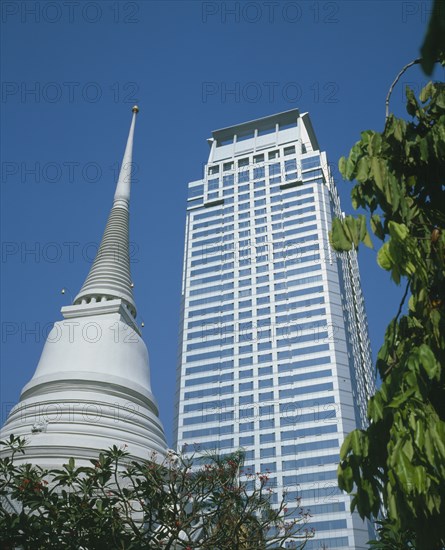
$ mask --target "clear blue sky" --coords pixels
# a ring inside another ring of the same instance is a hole
[[[35,370],[49,324],[61,318],[59,308],[69,302],[69,293],[61,295],[62,286],[75,295],[84,281],[108,215],[114,190],[116,162],[121,162],[131,116],[131,106],[137,102],[141,109],[136,128],[135,159],[139,169],[132,193],[131,239],[135,244],[132,270],[139,316],[145,323],[144,336],[150,351],[152,382],[169,442],[172,430],[187,181],[200,178],[208,153],[207,138],[212,130],[296,107],[310,113],[320,143],[335,167],[340,156],[347,153],[363,129],[383,129],[386,90],[401,67],[418,55],[432,2],[381,1],[214,2],[178,1],[21,2],[2,0],[1,64],[2,70],[1,212],[2,252],[1,322],[2,332],[1,373],[2,420]],[[375,253],[362,250],[359,257],[374,356],[382,341],[384,328],[395,313],[402,292],[376,264]],[[403,114],[403,86],[408,82],[418,89],[427,79],[416,67],[403,77],[392,97],[392,111]],[[344,210],[350,214],[349,185],[335,172]],[[38,326],[38,336],[26,332]]]

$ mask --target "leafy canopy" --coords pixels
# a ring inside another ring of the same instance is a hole
[[[287,507],[284,499],[276,506],[272,507],[272,494],[267,473],[249,475],[247,482],[240,481],[239,474],[244,458],[241,452],[223,457],[209,455],[205,463],[197,466],[191,458],[169,452],[164,460],[153,454],[150,460],[137,462],[130,459],[129,453],[114,446],[91,461],[91,467],[77,467],[73,458],[61,469],[45,470],[16,459],[25,449],[25,440],[11,436],[10,440],[1,443],[7,448],[0,460],[0,543],[4,550],[20,547],[26,550],[103,550],[114,549],[137,550],[185,549],[216,550],[230,548],[234,550],[265,550],[269,548],[302,548],[312,532],[305,527],[309,515],[295,502],[292,509]]]
[[[369,212],[371,232],[381,243],[377,253],[379,267],[389,272],[394,283],[405,287],[404,295],[397,314],[387,328],[382,346],[377,356],[377,367],[383,384],[368,403],[369,427],[365,430],[355,430],[344,440],[338,472],[339,488],[354,494],[352,509],[357,509],[362,517],[377,517],[383,506],[386,516],[381,532],[386,541],[386,548],[414,548],[430,550],[445,546],[445,359],[445,87],[443,83],[429,82],[417,98],[411,89],[406,90],[408,121],[388,115],[383,133],[365,130],[347,157],[340,159],[339,168],[345,179],[357,181],[351,192],[353,206]],[[334,220],[330,237],[333,249],[344,252],[359,247],[360,242],[373,247],[364,215]],[[408,297],[407,312],[402,315]]]

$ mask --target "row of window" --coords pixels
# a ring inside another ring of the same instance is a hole
[[[300,443],[291,445],[281,445],[281,452],[282,456],[291,455],[296,455],[301,453],[340,447],[338,439],[323,440],[325,439],[316,441]],[[234,438],[230,439],[221,439],[210,441],[202,442],[190,445],[186,443],[182,446],[182,452],[189,451],[201,451],[213,449],[217,450],[219,449],[234,448]],[[253,434],[248,436],[239,436],[239,447],[250,446],[254,445],[254,438]],[[253,452],[248,450],[244,452]]]
[[[219,226],[217,225],[225,226],[223,225],[233,224],[234,220],[234,215],[224,215],[222,218],[220,217],[211,220],[207,220],[202,222],[196,223],[193,224],[192,229],[194,231],[197,229],[201,229],[206,227]],[[220,208],[216,212],[213,208],[208,214],[213,216],[217,215],[222,217],[223,212]]]
[[[255,239],[254,243],[250,238],[242,239],[235,242],[219,243],[212,246],[206,246],[191,251],[191,257],[200,257],[207,258],[209,262],[213,261],[212,256],[217,256],[222,253],[230,252],[234,251],[238,253],[239,257],[248,257],[252,255],[256,252],[257,254],[272,251],[272,243],[267,243],[267,236],[264,235]],[[295,255],[300,249],[295,246],[296,243],[294,241],[287,243],[282,243],[276,248],[283,248],[283,246],[287,246],[291,248],[291,252]],[[193,261],[191,265],[195,265]]]
[[[261,163],[264,163],[266,159],[264,154],[257,154],[252,157],[252,161],[248,156],[238,160],[237,165],[238,169],[244,168],[248,166],[256,166]],[[300,158],[301,168],[303,171],[321,165],[320,157],[318,154],[307,157]],[[235,161],[225,161],[222,166],[222,172],[228,172],[235,169]],[[208,165],[207,172],[210,175],[215,175],[220,173],[220,165],[216,164],[217,165]],[[288,157],[295,154],[296,152],[295,146],[288,146],[283,149],[283,156]],[[268,160],[270,161],[280,157],[280,150],[278,149],[268,152]],[[258,130],[258,136],[267,135],[276,131],[275,124],[268,129],[262,130]],[[237,143],[246,139],[252,139],[255,133],[251,132],[249,134],[237,136]],[[284,126],[280,125],[280,130],[290,127],[296,127],[296,122],[291,125]],[[219,143],[219,146],[233,143],[233,137],[226,142]],[[294,162],[285,159],[284,163]]]
[[[221,336],[219,337],[234,335],[238,337],[238,342],[244,342],[252,340],[260,341],[261,340],[270,340],[275,337],[288,336],[296,332],[300,333],[305,330],[319,331],[320,328],[326,326],[326,320],[309,321],[304,323],[294,324],[276,324],[265,318],[266,323],[254,326],[252,321],[245,323],[229,324],[225,324],[206,322],[202,322],[201,329],[194,332],[189,332],[187,336],[187,341],[198,339],[209,341],[205,339],[210,336]],[[256,330],[255,336],[250,332],[246,332],[252,329]],[[224,340],[219,344],[224,346]]]
[[[207,396],[214,396],[225,395],[234,393],[234,385],[218,385],[214,384],[210,387],[184,393],[184,400],[203,398]],[[333,383],[321,383],[302,387],[279,390],[279,398],[281,399],[294,397],[297,395],[328,391],[333,391]],[[253,391],[253,381],[248,382],[240,383],[238,385],[238,392]],[[269,383],[269,387],[273,386],[273,380],[258,380],[258,388],[267,387],[266,383]]]
[[[291,326],[294,321],[307,318],[325,316],[326,312],[325,308],[307,309],[311,304],[324,303],[324,297],[314,297],[316,298],[291,303],[279,304],[275,306],[276,312],[284,312],[293,311],[285,315],[278,315],[276,318],[276,325]],[[205,316],[212,313],[221,314],[221,312],[233,310],[233,303],[225,304],[189,312],[189,318]],[[205,320],[201,319],[197,319],[188,323],[188,327],[201,326],[201,327],[215,322],[227,320],[233,320],[234,314],[229,314],[216,317],[209,317]],[[270,307],[256,309],[256,316],[259,317],[256,321],[257,325],[263,321],[267,323],[268,319],[261,318],[262,314],[270,316],[271,312]],[[253,312],[250,308],[245,311],[240,310],[238,313],[239,320],[246,321],[253,317]],[[293,310],[298,308],[304,308],[304,311],[300,311],[294,312]],[[262,299],[257,299],[257,303],[261,303]],[[265,296],[264,300],[270,299]],[[243,335],[245,341],[247,336]],[[266,337],[263,334],[262,338]]]
[[[211,273],[221,273],[225,271],[229,272],[234,269],[235,263],[232,261],[235,257],[234,253],[227,253],[224,255],[213,258],[204,258],[200,260],[196,260],[192,262],[192,266],[210,264],[210,266],[202,268],[198,268],[191,271],[191,277]],[[308,262],[314,262],[320,259],[320,255],[316,252],[310,254],[311,251],[318,250],[318,243],[309,249],[302,252],[296,255],[276,254],[273,258],[281,257],[285,257],[285,260],[273,262],[273,267],[275,270],[284,269],[282,273],[278,272],[275,278],[284,278],[288,275],[289,267]],[[259,265],[260,263],[269,261],[269,255],[260,256],[252,254],[252,257],[247,257],[244,253],[242,257],[238,257],[239,273],[240,278],[246,273],[250,273],[251,271],[252,259],[256,261],[256,273],[259,274],[269,271],[269,264]],[[306,256],[302,256],[303,252],[310,253]]]
[[[326,325],[326,321],[322,319],[305,323],[295,324],[296,316],[299,319],[323,314],[324,309],[317,309],[298,313],[298,316],[294,313],[291,320],[283,323],[271,323],[270,318],[262,319],[258,319],[253,327],[253,321],[238,323],[238,330],[234,330],[234,325],[230,325],[216,322],[220,320],[223,321],[228,319],[233,320],[233,314],[225,316],[190,322],[188,326],[200,326],[201,330],[189,333],[187,340],[199,338],[204,338],[211,335],[228,335],[235,331],[239,335],[238,342],[254,340],[253,333],[247,332],[249,328],[256,329],[256,340],[268,341],[272,340],[272,329],[276,336],[288,335],[301,330],[315,330]],[[299,305],[307,306],[318,301],[323,301],[323,298],[316,297],[311,299],[298,302]]]
[[[303,414],[296,416],[285,416],[279,417],[280,427],[286,427],[300,423],[321,423],[319,422],[331,423],[335,420],[336,412],[334,408],[324,410],[315,410],[309,413]],[[238,422],[251,418],[260,418],[260,427],[275,428],[274,409],[274,404],[267,404],[262,407],[247,407],[238,408],[236,420]],[[233,424],[235,417],[235,410],[225,410],[222,412],[214,412],[207,414],[201,414],[197,416],[188,416],[183,419],[183,426],[198,424],[231,422]],[[263,417],[266,417],[266,423],[265,425]],[[285,437],[282,439],[290,439]]]
[[[213,207],[209,210],[202,212],[194,212],[192,231],[213,225],[222,224],[231,224],[234,220],[234,206],[229,206],[234,202],[233,198],[224,200],[224,204],[217,208]],[[296,191],[287,195],[278,195],[271,198],[272,203],[280,203],[271,205],[271,211],[276,212],[309,203],[314,203],[314,197],[310,196],[291,201],[286,201],[286,199],[311,193],[313,189],[308,189],[297,193]],[[250,199],[249,194],[238,196],[238,210],[239,212],[250,208]],[[254,201],[256,208],[266,205],[265,199],[263,198]],[[266,209],[255,210],[255,217],[266,214]],[[276,221],[280,218],[272,219],[272,221]],[[193,237],[197,237],[197,233],[194,233]],[[241,214],[238,219],[242,219]]]
[[[313,353],[317,353],[321,351],[329,351],[329,344],[318,344],[314,346],[308,346],[281,351],[277,352],[278,360],[285,359],[290,359],[299,355],[307,355]],[[186,363],[192,363],[197,361],[201,361],[218,357],[228,357],[233,354],[233,346],[227,349],[220,349],[197,354],[198,355],[187,355]],[[266,353],[268,354],[258,355],[257,363],[266,363],[272,360],[272,353]],[[252,364],[253,358],[251,357],[246,357],[243,365],[240,358],[240,366]],[[252,353],[252,345],[248,344],[240,353]],[[313,340],[318,338],[317,335],[311,335]],[[228,343],[233,343],[233,337],[231,342]]]
[[[238,402],[240,406],[245,405],[252,404],[256,402],[264,403],[266,407],[270,410],[277,404],[279,405],[279,413],[288,415],[297,412],[301,414],[301,410],[308,409],[313,410],[318,415],[327,411],[332,413],[333,409],[325,406],[328,405],[333,405],[335,401],[333,396],[329,396],[305,399],[297,402],[278,403],[278,401],[274,401],[274,391],[260,393],[257,397],[252,394],[238,396]],[[224,411],[229,408],[234,406],[234,397],[226,398],[203,402],[202,401],[195,403],[184,405],[184,413],[195,412],[205,412],[210,410],[215,411]],[[240,445],[254,445],[253,435],[250,443],[246,441],[240,442]],[[292,454],[293,450],[286,449],[286,453],[282,450],[283,454]]]

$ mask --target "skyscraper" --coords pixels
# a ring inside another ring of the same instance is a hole
[[[356,513],[350,514],[350,497],[337,489],[336,473],[341,443],[349,432],[366,424],[366,402],[374,388],[368,332],[355,252],[336,255],[329,246],[328,234],[333,216],[342,216],[338,196],[325,155],[320,149],[308,114],[295,109],[213,132],[209,141],[210,153],[202,179],[189,183],[182,290],[182,303],[177,390],[175,442],[178,449],[190,453],[216,449],[223,454],[244,447],[247,459],[243,472],[269,471],[276,503],[286,488],[289,507],[297,512],[295,497],[302,497],[302,506],[311,509],[316,536],[305,548],[365,548],[370,532]]]
[[[136,320],[136,309],[130,272],[129,241],[129,211],[133,139],[136,117],[139,108],[134,107],[128,140],[110,214],[98,253],[84,284],[71,305],[62,308],[63,321],[57,321],[48,336],[35,374],[22,390],[20,401],[13,409],[1,431],[0,439],[9,438],[10,434],[25,437],[28,443],[25,455],[15,460],[48,467],[62,466],[71,456],[81,463],[89,465],[89,459],[96,457],[100,451],[114,445],[126,445],[131,455],[138,459],[148,459],[153,450],[164,456],[167,449],[164,433],[158,414],[157,404],[151,390],[148,352]]]

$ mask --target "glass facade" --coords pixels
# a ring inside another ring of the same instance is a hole
[[[356,513],[350,514],[350,497],[337,490],[336,471],[341,443],[352,429],[366,425],[366,400],[375,391],[366,319],[355,252],[335,255],[329,247],[328,233],[333,215],[341,215],[338,195],[329,171],[326,154],[320,150],[308,116],[296,109],[212,133],[210,155],[201,180],[190,182],[187,210],[179,357],[177,380],[175,442],[178,451],[198,454],[214,448],[225,454],[241,447],[247,452],[244,472],[268,471],[277,503],[286,488],[290,509],[293,498],[301,496],[303,507],[311,509],[313,516],[307,527],[315,527],[316,535],[307,548],[364,548],[372,533]]]

